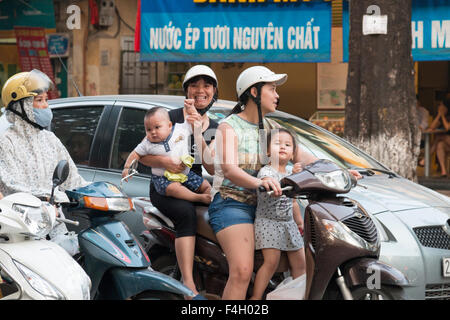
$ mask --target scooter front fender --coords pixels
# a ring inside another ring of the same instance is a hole
[[[346,264],[343,269],[343,273],[347,284],[350,287],[371,284],[375,285],[377,280],[381,285],[399,286],[403,287],[409,285],[409,281],[404,274],[395,268],[376,259],[364,258],[354,260]]]
[[[141,293],[147,291],[160,291],[169,292],[189,297],[194,297],[194,292],[178,281],[162,273],[154,271],[150,268],[144,269],[114,268],[110,270],[110,285],[114,287],[114,290],[107,290],[102,297],[104,299],[116,299],[121,300],[128,299]]]

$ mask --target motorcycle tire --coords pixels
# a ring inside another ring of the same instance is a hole
[[[145,291],[133,297],[132,300],[184,300],[184,298],[182,295],[178,295],[173,293],[161,291]]]
[[[382,285],[380,289],[370,289],[365,286],[353,288],[351,288],[351,292],[354,300],[406,300],[406,297],[404,291],[401,287],[393,286]]]

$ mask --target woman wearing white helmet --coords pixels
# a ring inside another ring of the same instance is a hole
[[[243,71],[239,76],[236,83],[237,96],[239,101],[229,117],[220,123],[216,136],[216,142],[215,173],[213,187],[214,198],[208,210],[211,225],[222,248],[227,258],[229,269],[229,277],[222,298],[227,299],[245,299],[247,290],[253,271],[254,249],[254,235],[253,222],[255,217],[256,203],[256,189],[262,185],[266,190],[274,189],[274,196],[282,196],[281,188],[278,180],[270,177],[259,179],[257,175],[263,164],[267,164],[266,139],[266,132],[263,127],[271,128],[269,124],[264,122],[264,116],[268,113],[274,112],[279,105],[279,97],[276,88],[287,80],[287,74],[276,74],[264,66],[254,66]],[[313,155],[303,151],[299,145],[294,160],[304,165],[317,160]],[[295,164],[296,171],[301,170],[300,164]],[[356,171],[355,175],[360,176]]]
[[[276,87],[283,84],[287,78],[287,74],[276,74],[264,66],[256,66],[244,70],[237,79],[236,87],[239,103],[233,110],[232,114],[223,121],[219,126],[216,138],[216,145],[215,172],[213,190],[217,192],[209,208],[210,223],[222,248],[226,255],[229,267],[229,277],[222,298],[227,299],[245,299],[248,285],[253,271],[254,243],[254,233],[253,224],[256,206],[256,189],[262,185],[266,188],[275,190],[275,195],[281,195],[281,190],[279,182],[272,178],[262,180],[255,177],[263,164],[260,156],[263,152],[259,149],[260,132],[265,114],[275,111],[278,105],[279,97],[276,91]]]
[[[6,118],[11,124],[8,129],[0,135],[0,193],[6,196],[13,193],[20,192],[30,193],[36,196],[46,198],[50,197],[52,186],[52,173],[60,160],[67,160],[70,168],[68,179],[61,185],[62,189],[72,188],[86,185],[87,183],[80,175],[66,148],[52,132],[44,129],[50,126],[52,118],[52,113],[48,105],[47,91],[52,87],[53,83],[45,74],[35,69],[29,72],[22,72],[14,75],[5,82],[2,91],[2,100],[6,110]],[[61,232],[65,233],[67,230],[64,224],[59,224],[50,232],[50,237],[54,237]],[[69,200],[62,190],[55,190],[55,196],[58,201]]]
[[[195,124],[194,134],[191,138],[191,155],[195,156],[194,149],[200,150],[197,155],[196,162],[191,169],[198,175],[202,176],[202,164],[210,174],[214,175],[214,165],[212,165],[214,138],[218,123],[208,117],[207,111],[218,98],[218,83],[216,75],[212,69],[204,65],[196,65],[188,70],[183,81],[183,86],[186,97],[183,108],[176,109],[168,112],[172,123],[183,123],[185,120]],[[193,203],[183,200],[164,196],[156,192],[154,185],[150,183],[150,197],[153,205],[166,215],[174,222],[176,233],[175,247],[178,263],[182,276],[184,284],[197,293],[196,287],[193,278],[193,264],[196,229],[197,224],[195,207]],[[167,156],[144,156],[140,161],[149,167],[162,167],[171,172],[178,173],[184,170],[184,165]],[[192,110],[191,105],[197,110],[197,114],[187,114],[187,109]]]

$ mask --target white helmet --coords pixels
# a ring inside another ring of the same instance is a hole
[[[262,66],[255,66],[248,68],[241,73],[238,78],[236,84],[236,88],[238,100],[242,94],[249,88],[255,84],[262,82],[275,82],[276,86],[281,85],[287,80],[287,74],[276,74],[266,67]]]
[[[209,67],[205,65],[196,65],[192,67],[186,72],[185,77],[183,81],[183,87],[186,91],[185,84],[187,84],[189,80],[195,77],[203,75],[203,76],[207,76],[211,78],[215,81],[216,87],[218,87],[218,83],[217,78],[213,70]]]

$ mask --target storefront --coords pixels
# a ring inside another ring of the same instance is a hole
[[[51,91],[50,98],[56,98],[62,96],[67,96],[67,74],[61,66],[61,60],[68,58],[68,35],[59,35],[58,39],[55,38],[56,27],[55,22],[55,12],[53,0],[30,0],[28,1],[4,1],[0,2],[0,83],[1,86],[9,77],[18,72],[23,71],[28,71],[34,68],[39,69],[48,75],[57,84],[57,90]],[[61,51],[63,42],[66,50]],[[51,50],[56,50],[52,55]],[[64,38],[65,42],[60,39]]]

